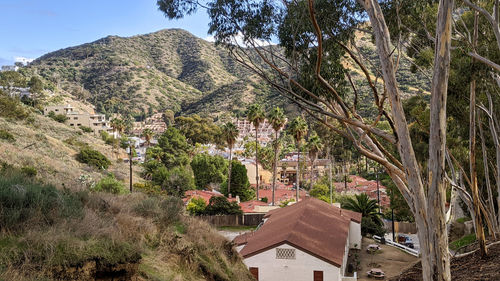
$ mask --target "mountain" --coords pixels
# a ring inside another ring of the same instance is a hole
[[[109,36],[93,42],[49,53],[33,61],[27,70],[40,75],[53,83],[54,88],[67,92],[75,99],[88,101],[95,105],[98,111],[106,113],[131,113],[135,116],[170,109],[179,114],[191,114],[195,113],[216,117],[229,113],[239,115],[246,111],[249,104],[256,102],[264,104],[267,108],[278,105],[285,108],[288,113],[298,112],[296,107],[292,105],[258,77],[233,59],[227,49],[196,37],[187,31],[179,29],[167,29],[152,33],[128,37]],[[424,74],[413,73],[410,61],[403,55],[399,63],[398,79],[402,91],[406,96],[427,92],[430,84]],[[360,113],[364,116],[376,115],[377,110],[371,101],[372,93],[359,67],[351,60],[346,58],[345,62],[360,93]],[[369,35],[359,32],[355,39],[357,48],[370,71],[379,91],[383,93],[383,85],[378,77],[378,58],[375,47]]]
[[[144,35],[140,35],[126,38],[114,36],[109,36],[94,42],[49,53],[35,60],[28,68],[71,94],[78,99],[85,99],[96,105],[98,111],[110,112],[132,112],[139,115],[142,111],[171,109],[175,112],[197,113],[204,112],[214,116],[223,111],[235,112],[242,110],[258,96],[266,96],[271,92],[269,87],[260,86],[257,78],[231,58],[227,50],[212,43],[196,37],[188,32],[180,29],[168,29]]]

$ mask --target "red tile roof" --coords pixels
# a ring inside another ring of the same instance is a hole
[[[362,193],[366,193],[371,199],[378,200],[377,191],[377,182],[374,180],[368,180],[362,177],[354,175],[350,175],[349,177],[351,181],[347,183],[347,190],[344,182],[335,182],[334,184],[337,192],[341,192],[345,191],[359,194]],[[381,207],[389,207],[390,203],[390,199],[387,193],[386,187],[379,183],[380,197],[380,203]]]
[[[242,202],[239,204],[244,214],[245,213],[250,213],[254,212],[255,205],[256,206],[269,206],[269,203],[267,203],[260,201],[255,200],[251,200],[251,201]]]
[[[279,204],[280,202],[296,198],[296,190],[287,187],[281,183],[280,183],[275,190],[275,203]],[[263,185],[259,187],[259,198],[262,198],[267,197],[269,203],[271,203],[272,197],[272,185]],[[300,190],[299,191],[299,196],[300,200],[305,199],[306,197],[306,191],[302,189]],[[255,190],[255,184],[253,187]]]
[[[202,190],[189,190],[185,192],[185,194],[183,200],[185,204],[189,202],[192,198],[202,198],[205,200],[206,204],[208,204],[211,197],[218,196],[223,196],[223,194],[217,192]],[[229,202],[236,201],[238,200],[235,198],[228,198]]]
[[[320,200],[313,198],[309,198],[295,204],[284,208],[271,211],[267,214],[268,219],[264,225],[254,233],[235,238],[235,243],[241,245],[246,243],[240,253],[245,259],[267,250],[286,243],[338,267],[342,265],[349,228],[349,221],[355,217],[359,219],[359,216],[350,212],[347,212]]]

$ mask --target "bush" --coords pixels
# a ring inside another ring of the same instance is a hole
[[[231,178],[231,183],[230,192],[233,197],[239,196],[241,201],[248,201],[254,198],[255,192],[250,186],[247,174],[247,170],[245,166],[238,161],[234,159],[232,163]],[[221,187],[221,191],[224,195],[228,196],[227,185],[227,180]]]
[[[52,111],[50,111],[48,115],[48,117],[60,123],[64,123],[68,118],[66,115],[62,114],[57,114],[57,115]]]
[[[203,215],[205,212],[206,207],[207,203],[206,202],[203,198],[199,197],[195,197],[190,200],[186,208],[187,211],[192,215],[198,216],[199,215]]]
[[[12,134],[5,130],[1,129],[0,130],[0,139],[1,139],[5,140],[9,142],[13,142],[15,141],[15,137]]]
[[[241,208],[235,201],[231,202],[229,202],[227,198],[222,196],[214,196],[212,197],[211,197],[208,205],[205,210],[205,214],[208,215],[223,215],[242,214],[242,212]]]
[[[361,232],[364,237],[366,234],[377,235],[383,237],[385,233],[386,232],[384,228],[376,223],[369,217],[363,217],[361,223]]]
[[[15,99],[12,98],[0,91],[0,116],[2,117],[15,119],[20,120],[24,119],[29,116],[29,111],[28,111],[22,106],[20,102]]]
[[[100,169],[107,169],[111,163],[103,154],[98,151],[94,150],[90,148],[83,148],[77,156],[77,161],[84,163],[97,168]]]
[[[227,178],[227,174],[228,164],[226,160],[220,156],[212,156],[208,154],[204,153],[202,154],[197,154],[191,162],[191,166],[195,177],[196,186],[201,189],[207,188],[211,184],[215,184],[219,185],[223,183]]]
[[[179,197],[183,197],[186,190],[194,189],[194,181],[193,177],[192,172],[188,167],[178,166],[180,167],[175,167],[169,170],[164,166],[161,166],[153,172],[152,178],[152,182],[156,185],[160,186],[162,190],[166,190],[167,194]]]
[[[87,133],[91,133],[93,132],[92,128],[85,126],[81,126],[79,127],[83,132]]]
[[[37,173],[37,169],[31,166],[25,166],[21,168],[21,173],[28,177],[36,177]]]
[[[113,194],[123,194],[128,192],[125,187],[125,186],[121,181],[117,180],[113,174],[108,174],[108,175],[99,181],[96,185],[94,189],[95,191],[112,193]]]
[[[167,226],[179,220],[183,210],[183,202],[179,198],[173,197],[168,197],[163,199],[160,197],[148,197],[142,201],[133,208],[136,213],[144,217],[148,218],[152,218],[158,224],[163,227]]]
[[[36,225],[49,225],[54,223],[60,218],[75,217],[81,217],[83,214],[83,204],[78,194],[72,193],[67,190],[57,190],[53,185],[46,185],[29,179],[19,170],[4,166],[0,174],[0,229],[5,230],[17,230],[23,228],[25,223],[29,223],[30,228]]]

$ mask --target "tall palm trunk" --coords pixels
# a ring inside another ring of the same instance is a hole
[[[258,145],[259,147],[258,138],[258,126],[255,126],[256,134],[256,141],[255,146],[256,150],[255,155],[256,176],[256,195],[258,201],[259,199],[259,179],[258,162]]]
[[[311,190],[313,186],[313,181],[314,165],[314,159],[312,156],[310,162],[311,160],[310,175],[310,181],[309,185],[310,185],[309,189]]]
[[[296,180],[296,200],[297,204],[299,200],[299,186],[300,168],[300,144],[298,140],[297,142],[297,163]]]
[[[276,177],[277,172],[278,152],[278,140],[277,142],[278,136],[278,131],[275,131],[275,135],[274,154],[274,159],[273,174],[272,193],[272,206],[276,205],[275,204],[275,195]]]
[[[227,185],[228,193],[228,197],[230,194],[231,178],[232,162],[232,146],[230,146],[230,153],[229,160],[228,177]]]

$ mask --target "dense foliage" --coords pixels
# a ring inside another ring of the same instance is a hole
[[[90,166],[100,169],[106,169],[111,165],[111,161],[104,156],[103,154],[96,150],[94,150],[88,147],[86,147],[81,149],[79,153],[77,154],[76,158],[79,162],[87,164]]]
[[[227,161],[220,156],[212,156],[205,153],[195,155],[191,161],[191,165],[194,175],[195,181],[197,188],[202,189],[209,187],[211,185],[219,186],[221,184],[226,180],[227,176],[227,172],[228,166]]]
[[[247,171],[246,167],[237,160],[232,160],[231,179],[231,196],[234,197],[239,196],[241,201],[248,201],[254,198],[255,192],[250,186],[249,179],[248,181]],[[224,195],[229,196],[227,193],[227,180],[223,186],[222,185],[221,191]]]

